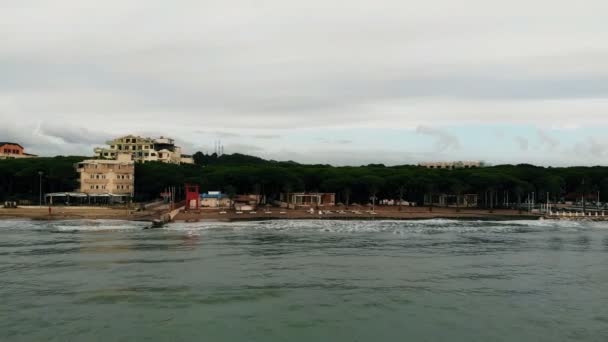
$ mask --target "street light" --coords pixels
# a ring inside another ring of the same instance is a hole
[[[38,172],[39,178],[39,205],[41,208],[42,204],[42,178],[43,172],[41,171]]]

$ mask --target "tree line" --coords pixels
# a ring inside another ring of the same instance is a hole
[[[196,165],[177,165],[157,163],[137,164],[135,170],[135,201],[146,201],[156,199],[168,186],[180,186],[186,183],[199,184],[202,192],[218,190],[228,193],[247,193],[264,195],[268,201],[278,200],[281,193],[298,192],[336,192],[336,201],[344,203],[369,203],[372,196],[381,199],[401,199],[411,202],[423,204],[425,196],[441,194],[478,194],[481,207],[501,207],[505,202],[516,203],[524,201],[533,193],[537,202],[556,201],[567,199],[573,200],[585,198],[591,201],[599,197],[602,202],[608,202],[608,167],[540,167],[527,164],[513,165],[501,165],[482,168],[449,170],[431,169],[411,165],[389,166],[378,164],[338,167],[327,165],[306,165],[290,161],[284,162],[268,160],[240,154],[222,155],[207,155],[199,152],[194,155]],[[26,199],[37,200],[41,178],[43,192],[73,191],[78,188],[78,176],[73,165],[87,158],[83,157],[55,157],[48,158],[0,160],[0,200]]]

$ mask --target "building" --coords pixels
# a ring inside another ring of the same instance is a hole
[[[231,201],[226,194],[224,194],[219,191],[209,191],[208,193],[200,195],[201,201],[201,207],[216,208],[220,208],[224,207],[225,208],[230,207]]]
[[[6,159],[29,158],[34,158],[38,156],[26,153],[24,149],[20,144],[12,142],[0,142],[0,159]]]
[[[117,154],[126,152],[131,154],[135,162],[149,162],[156,161],[165,163],[180,164],[194,164],[193,156],[183,155],[180,147],[175,145],[174,139],[163,137],[157,139],[140,137],[132,135],[127,135],[105,143],[110,146],[106,148],[95,148],[94,152],[97,158],[104,159],[115,159]]]
[[[478,194],[464,194],[460,195],[450,194],[438,194],[432,195],[426,194],[424,197],[424,205],[433,205],[443,207],[478,207]]]
[[[459,169],[478,168],[486,166],[483,162],[479,161],[453,161],[451,162],[432,162],[420,163],[419,166],[424,167],[430,169]]]
[[[290,193],[288,194],[281,194],[281,202],[286,203],[288,207],[292,208],[303,207],[330,206],[335,206],[335,193]]]
[[[131,198],[134,194],[134,163],[130,153],[118,153],[115,160],[95,159],[82,161],[76,165],[76,169],[80,176],[80,188],[77,192],[93,197],[110,197]]]
[[[227,208],[233,206],[238,210],[242,208],[250,208],[252,209],[241,209],[243,210],[252,210],[256,208],[263,200],[265,196],[259,195],[249,194],[235,195],[231,200],[227,194],[224,194],[219,191],[209,191],[208,193],[200,195],[201,201],[201,207],[216,208]]]

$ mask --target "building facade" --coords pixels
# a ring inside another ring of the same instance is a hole
[[[20,144],[12,142],[0,142],[0,159],[6,159],[29,158],[33,158],[38,156],[26,153],[24,149]]]
[[[80,188],[78,192],[90,195],[102,195],[132,197],[134,194],[134,162],[129,153],[119,153],[115,160],[95,159],[82,161],[76,165],[76,169],[80,176]]]
[[[159,162],[177,164],[195,164],[191,156],[183,155],[180,147],[175,145],[174,139],[163,137],[156,139],[129,135],[106,142],[109,147],[105,148],[95,148],[94,152],[97,158],[104,159],[115,159],[119,153],[130,153],[135,162],[151,162],[155,161]]]
[[[231,206],[231,201],[226,194],[222,194],[221,192],[217,191],[209,191],[208,193],[200,195],[201,201],[201,207],[218,208],[227,208]]]
[[[335,193],[290,193],[288,194],[281,194],[281,202],[286,203],[288,207],[292,208],[303,207],[330,206],[335,206]]]
[[[420,163],[419,166],[424,167],[430,169],[451,169],[474,168],[479,168],[485,166],[483,162],[479,161],[454,161],[450,162],[432,162]]]

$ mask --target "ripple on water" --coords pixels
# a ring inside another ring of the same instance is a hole
[[[322,336],[335,341],[380,338],[398,340],[406,330],[412,339],[469,341],[476,340],[552,341],[571,335],[584,342],[605,340],[608,324],[605,266],[608,262],[608,223],[543,221],[465,221],[443,220],[403,221],[319,221],[207,222],[171,224],[162,229],[142,230],[146,224],[117,221],[0,221],[0,295],[5,314],[0,321],[0,340],[41,340],[51,335],[64,340],[96,340],[102,334],[109,340],[187,340],[203,331],[210,340],[289,340],[294,337],[310,341]]]

